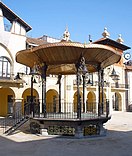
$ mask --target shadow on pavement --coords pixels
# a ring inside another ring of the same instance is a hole
[[[132,125],[131,121],[132,117],[132,114],[130,113],[115,112],[115,113],[112,118],[105,126],[107,130],[107,135],[103,137],[94,137],[83,139],[77,139],[58,137],[49,137],[39,136],[32,134],[30,134],[29,127],[29,123],[25,124],[16,131],[11,135],[7,136],[3,135],[0,135],[0,156],[53,156],[51,155],[58,156],[131,156],[132,154]]]
[[[131,146],[132,144],[132,131],[125,132],[123,131],[116,131],[108,130],[108,132],[107,136],[103,137],[97,137],[82,139],[75,139],[59,137],[47,137],[34,135],[24,134],[20,132],[17,132],[20,134],[16,134],[8,136],[0,136],[0,156],[4,156],[8,155],[13,156],[31,156],[29,155],[36,156],[41,156],[39,155],[50,156],[52,155],[57,156],[89,156],[118,156],[131,156],[132,150]]]

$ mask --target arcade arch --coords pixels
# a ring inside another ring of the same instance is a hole
[[[107,94],[103,93],[103,106],[102,106],[103,108],[103,112],[101,113],[106,112],[106,95]],[[102,93],[100,93],[100,99],[101,105],[102,103]]]
[[[46,108],[47,112],[55,112],[53,113],[58,112],[59,112],[59,102],[58,98],[59,96],[57,91],[53,89],[51,89],[47,91],[46,96]]]
[[[22,101],[22,109],[24,113],[24,106],[28,103],[30,103],[31,97],[31,88],[27,88],[23,93],[22,96],[23,100]],[[33,89],[33,102],[37,104],[39,103],[39,95],[37,91],[38,90]]]
[[[1,109],[0,110],[0,116],[5,116],[9,115],[13,113],[13,105],[15,97],[15,95],[14,91],[10,88],[0,88],[0,108],[3,108]]]
[[[76,112],[77,112],[77,90],[74,94],[73,99],[73,111]],[[80,94],[80,100],[82,104],[82,99],[83,95],[81,91]],[[82,105],[82,107],[83,107],[83,106]]]
[[[96,96],[94,92],[90,91],[87,96],[86,105],[86,110],[92,112],[96,112]]]
[[[119,92],[115,92],[113,96],[112,97],[113,110],[118,111],[122,111],[122,98],[120,93]]]

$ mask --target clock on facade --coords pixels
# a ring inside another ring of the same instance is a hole
[[[125,59],[128,60],[131,58],[131,57],[130,53],[125,53],[124,56]]]

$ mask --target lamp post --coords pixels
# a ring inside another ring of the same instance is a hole
[[[99,116],[104,113],[104,69],[103,69],[100,67],[98,67],[98,116]],[[102,97],[101,95],[102,92]]]
[[[112,72],[110,76],[115,83],[115,85],[118,89],[119,86],[118,85],[119,76],[116,72],[114,68],[113,68]]]
[[[79,86],[80,84],[80,75],[77,69],[77,118],[81,119],[81,98]]]
[[[38,75],[37,67],[35,64],[31,70],[30,68],[31,72],[30,70],[31,80],[31,93],[30,106],[30,112],[32,117],[34,117],[34,108],[33,95],[33,84],[35,80],[34,77],[34,75]]]
[[[119,86],[118,82],[119,78],[119,76],[116,72],[114,68],[114,66],[112,72],[110,76],[115,83],[115,87],[118,88]],[[114,106],[115,104],[115,111],[117,109],[118,111],[118,101],[116,99],[115,102]],[[117,98],[117,93],[115,91],[115,99]]]
[[[102,100],[101,107],[101,112],[103,115],[104,111],[104,69],[102,69],[101,72],[101,85],[102,95],[102,99],[101,102]]]

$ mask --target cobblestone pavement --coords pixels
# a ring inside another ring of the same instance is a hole
[[[2,132],[3,132],[1,127],[0,130],[0,156],[53,156],[51,155],[58,156],[132,156],[132,113],[124,112],[113,112],[111,120],[110,120],[104,125],[107,130],[107,136],[103,137],[90,138],[84,139],[72,139],[62,138],[48,137],[33,135],[29,133],[23,131],[23,130],[26,126],[17,131],[12,135],[8,136],[3,135]]]

